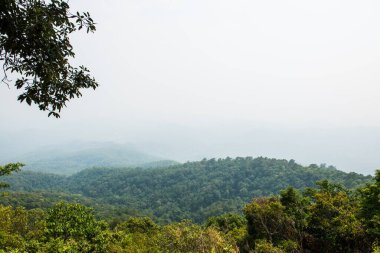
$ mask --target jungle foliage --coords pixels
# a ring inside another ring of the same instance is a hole
[[[96,218],[92,209],[77,203],[59,202],[46,210],[38,209],[27,210],[22,207],[0,206],[0,252],[248,252],[264,253],[333,252],[378,252],[380,211],[378,207],[380,200],[380,171],[377,171],[375,180],[355,190],[350,190],[339,184],[325,180],[319,181],[315,188],[306,188],[301,191],[290,187],[281,190],[280,194],[266,197],[256,197],[246,204],[243,211],[244,215],[231,213],[210,217],[204,224],[195,224],[188,220],[162,225],[156,223],[148,217],[131,217],[124,221],[112,224]]]
[[[312,165],[305,167],[292,161],[264,158],[247,158],[234,158],[204,160],[197,162],[190,162],[165,168],[146,169],[138,168],[121,168],[117,169],[103,168],[88,169],[68,177],[49,174],[27,172],[19,173],[3,179],[12,186],[10,190],[14,192],[28,192],[29,194],[18,195],[24,200],[12,198],[6,203],[4,199],[0,203],[6,204],[18,203],[29,208],[38,207],[38,199],[28,200],[31,192],[39,190],[41,195],[50,196],[45,192],[65,192],[65,196],[75,194],[72,198],[83,204],[89,201],[100,204],[93,207],[97,210],[104,210],[98,205],[102,204],[119,208],[129,208],[151,217],[161,224],[176,222],[185,219],[189,219],[197,223],[205,222],[208,217],[222,214],[228,212],[241,212],[243,205],[254,197],[275,195],[280,193],[281,189],[291,186],[297,189],[302,189],[313,186],[317,180],[327,179],[332,182],[341,184],[350,189],[363,185],[371,180],[371,176],[364,176],[354,173],[346,173],[339,171],[332,167]],[[41,202],[45,207],[48,202],[56,203],[50,197],[50,201]],[[110,217],[100,216],[107,219],[118,218],[114,216]]]

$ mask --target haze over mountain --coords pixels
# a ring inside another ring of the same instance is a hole
[[[26,164],[23,170],[28,170],[60,174],[71,174],[87,168],[98,167],[122,167],[135,166],[146,167],[165,166],[175,164],[175,162],[166,160],[140,151],[131,145],[111,143],[112,142],[81,142],[77,141],[58,145],[46,146],[42,148],[38,148],[30,152],[5,159],[1,162],[21,161]]]
[[[370,127],[342,128],[294,128],[255,124],[241,121],[224,121],[207,124],[185,124],[147,122],[141,125],[137,123],[124,127],[125,123],[119,121],[100,123],[87,131],[81,130],[81,125],[63,129],[56,127],[45,129],[12,132],[4,130],[0,132],[0,161],[5,162],[19,161],[26,163],[38,160],[53,161],[50,151],[57,152],[61,147],[63,152],[60,159],[64,161],[63,157],[78,160],[72,155],[80,149],[80,143],[90,143],[97,145],[108,143],[109,147],[103,150],[106,154],[100,154],[101,150],[96,151],[100,157],[91,156],[86,157],[87,166],[101,166],[105,165],[114,166],[134,164],[129,161],[125,163],[119,162],[125,158],[118,156],[118,151],[112,152],[111,147],[134,149],[140,152],[149,154],[146,158],[140,159],[141,153],[136,156],[136,163],[170,159],[181,162],[199,160],[205,158],[218,158],[244,156],[264,156],[288,159],[294,159],[304,165],[325,163],[347,172],[352,171],[365,174],[373,174],[380,164],[380,128]],[[39,159],[37,153],[43,154],[43,159]],[[78,157],[87,154],[82,150]],[[104,163],[104,159],[108,159],[108,163]],[[116,160],[110,162],[111,157]],[[51,146],[47,150],[46,146]],[[70,163],[69,159],[65,162]],[[130,143],[126,145],[122,143]]]
[[[62,111],[60,120],[47,118],[47,113],[17,102],[19,91],[0,84],[0,157],[7,159],[47,145],[60,145],[77,140],[102,142],[131,143],[145,152],[182,162],[214,157],[239,156],[265,156],[298,160],[301,164],[320,163],[331,164],[342,170],[373,174],[380,165],[380,119],[378,109],[380,105],[380,46],[379,14],[380,2],[369,0],[361,1],[329,1],[307,2],[299,0],[285,1],[237,1],[215,0],[171,1],[167,0],[145,1],[116,1],[111,5],[103,1],[82,2],[78,1],[70,3],[73,9],[89,11],[97,24],[97,32],[91,35],[74,34],[72,39],[76,57],[74,63],[87,66],[100,85],[96,91],[83,91],[83,97],[70,101]]]

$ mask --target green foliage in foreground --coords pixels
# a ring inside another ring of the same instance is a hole
[[[156,224],[148,218],[132,218],[125,222],[120,224],[113,229],[104,221],[97,221],[90,208],[77,204],[68,204],[60,202],[46,212],[39,209],[35,209],[27,211],[22,208],[13,209],[9,207],[0,206],[0,252],[179,252],[236,252],[233,241],[215,228],[208,228],[193,224],[188,221],[162,226]]]
[[[248,221],[248,235],[250,246],[258,252],[303,252],[307,250],[311,252],[371,252],[371,248],[375,251],[379,241],[380,222],[378,224],[380,195],[373,196],[380,191],[380,171],[376,171],[375,183],[368,184],[354,192],[350,191],[338,184],[331,183],[325,180],[318,182],[316,188],[310,188],[301,193],[293,188],[288,188],[282,191],[279,197],[256,198],[244,208],[244,212]]]
[[[28,210],[37,208],[45,210],[49,209],[59,202],[64,201],[64,202],[81,204],[90,207],[94,209],[95,216],[100,219],[105,219],[111,224],[119,223],[132,217],[141,216],[146,216],[153,217],[153,215],[146,212],[137,211],[126,206],[118,206],[112,205],[76,194],[71,194],[59,192],[5,192],[0,199],[0,205],[18,207],[23,207]]]
[[[4,179],[12,185],[10,190],[17,191],[64,191],[71,194],[78,194],[88,199],[96,200],[96,202],[119,207],[127,207],[158,218],[160,225],[179,221],[183,219],[190,219],[197,223],[205,222],[207,217],[219,215],[228,212],[241,212],[243,207],[252,197],[267,196],[280,193],[281,189],[291,186],[297,189],[302,189],[313,186],[316,181],[326,179],[336,183],[340,183],[348,188],[355,188],[370,181],[371,176],[364,176],[354,173],[344,173],[331,167],[312,165],[305,167],[292,161],[264,158],[233,158],[205,160],[162,168],[148,169],[116,169],[102,168],[88,169],[69,177],[47,174],[26,172]]]
[[[299,191],[291,187],[285,189],[277,196],[255,198],[244,207],[244,216],[237,214],[226,214],[209,218],[202,226],[187,220],[160,226],[148,217],[132,217],[125,221],[110,226],[106,221],[96,219],[92,209],[79,204],[59,202],[46,211],[39,209],[27,210],[21,207],[0,206],[0,252],[158,252],[210,252],[293,253],[310,252],[343,253],[378,252],[379,238],[379,211],[378,207],[380,200],[380,171],[378,171],[374,181],[354,191],[349,190],[341,185],[324,180],[317,183],[317,187]]]

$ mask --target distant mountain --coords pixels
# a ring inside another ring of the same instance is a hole
[[[95,167],[127,167],[131,166],[154,167],[166,166],[176,163],[173,161],[167,160],[148,154],[142,152],[130,145],[126,145],[107,142],[102,143],[94,142],[73,142],[69,144],[58,146],[52,146],[38,149],[38,150],[21,155],[7,160],[21,162],[26,164],[24,170],[36,171],[66,175],[69,175],[80,171],[84,169]]]
[[[3,179],[11,184],[11,190],[30,192],[34,190],[63,191],[99,201],[106,204],[129,208],[145,213],[151,213],[163,223],[187,219],[192,219],[198,222],[204,221],[207,217],[227,212],[239,212],[245,203],[257,196],[266,196],[279,193],[280,190],[290,186],[300,189],[315,186],[316,181],[325,179],[342,184],[349,188],[354,188],[371,181],[371,176],[365,176],[354,173],[347,173],[337,170],[333,167],[319,166],[314,164],[306,167],[299,165],[293,160],[288,161],[276,159],[248,157],[244,158],[234,158],[204,160],[197,162],[190,162],[165,168],[148,169],[136,168],[120,168],[116,169],[104,168],[87,169],[68,177],[62,176],[28,172],[13,175]]]

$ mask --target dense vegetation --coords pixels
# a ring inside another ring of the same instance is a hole
[[[307,188],[302,191],[289,187],[281,191],[279,195],[255,198],[244,206],[244,216],[237,214],[227,214],[211,217],[200,226],[187,220],[161,226],[147,217],[133,217],[123,222],[112,224],[96,219],[91,209],[79,204],[58,203],[46,211],[39,209],[26,210],[21,207],[0,206],[0,252],[143,252],[239,252],[272,253],[325,252],[330,253],[379,252],[378,246],[380,235],[380,171],[377,171],[376,180],[354,191],[349,190],[341,185],[324,180],[318,182],[316,188]]]
[[[291,186],[300,189],[313,186],[317,180],[326,179],[341,184],[348,188],[355,188],[368,182],[371,177],[359,175],[354,173],[344,173],[331,167],[312,165],[304,167],[292,161],[263,158],[248,158],[202,160],[198,162],[190,162],[165,168],[148,169],[114,169],[102,168],[88,169],[69,177],[48,174],[25,172],[6,178],[12,187],[11,191],[25,191],[29,192],[37,190],[44,191],[66,192],[66,194],[76,194],[74,198],[82,197],[81,203],[87,204],[83,199],[92,200],[89,202],[111,205],[117,209],[127,207],[133,210],[137,210],[143,214],[156,218],[160,225],[184,219],[190,219],[197,223],[204,222],[208,217],[222,214],[226,212],[241,212],[245,203],[258,196],[268,196],[279,193],[281,189]],[[23,206],[38,207],[36,200],[32,206],[27,199],[28,194],[23,196],[25,200],[17,202]]]

